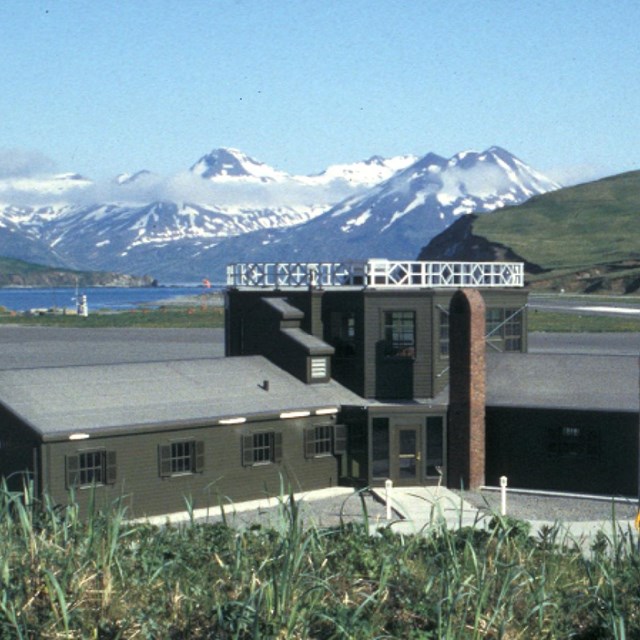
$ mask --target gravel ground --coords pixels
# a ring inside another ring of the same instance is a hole
[[[507,493],[507,515],[521,520],[545,520],[562,522],[583,521],[610,520],[614,512],[616,520],[623,520],[634,519],[637,513],[637,500],[616,500],[614,504],[609,499],[598,500],[583,498],[546,496],[516,493]],[[485,512],[500,512],[500,491],[485,491],[465,491],[462,496],[471,505]]]
[[[610,520],[613,512],[617,520],[633,520],[637,513],[637,500],[617,500],[614,505],[610,500],[600,500],[572,497],[556,497],[515,493],[510,493],[507,499],[507,515],[518,519],[540,521],[577,522]],[[298,502],[303,519],[308,525],[324,527],[338,526],[342,522],[364,523],[365,508],[371,529],[386,525],[386,507],[371,494],[366,492],[361,495],[365,507],[357,494]],[[280,507],[258,509],[235,512],[231,506],[226,513],[227,522],[235,527],[244,528],[258,525],[268,528],[272,527],[277,528],[283,524],[283,511]],[[500,491],[485,491],[465,491],[462,496],[470,505],[488,514],[500,512]],[[222,516],[209,516],[206,521],[217,522],[222,521]],[[460,491],[453,491],[459,495]]]
[[[370,526],[374,529],[378,526],[386,524],[386,508],[369,493],[362,493],[362,501],[357,493],[352,495],[302,501],[298,503],[304,523],[311,526],[326,527],[338,526],[342,522],[365,523],[365,510]],[[234,511],[232,506],[226,512],[226,520],[230,525],[240,528],[245,528],[258,525],[267,528],[278,528],[287,520],[286,508],[277,506],[272,508],[265,508],[242,511]],[[208,516],[207,522],[222,522],[222,516]]]

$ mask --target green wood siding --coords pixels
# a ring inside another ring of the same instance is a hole
[[[267,493],[276,497],[281,490],[298,492],[338,485],[338,459],[333,456],[307,459],[304,455],[304,428],[317,422],[317,418],[267,421],[251,424],[184,429],[171,432],[135,434],[85,440],[81,442],[47,443],[45,465],[46,488],[57,503],[67,502],[68,462],[77,456],[79,451],[100,449],[113,454],[112,461],[118,461],[109,473],[115,474],[115,483],[91,488],[79,488],[74,491],[82,509],[86,507],[93,491],[96,503],[106,505],[123,495],[130,517],[185,511],[187,498],[197,508],[266,497]],[[243,466],[243,439],[256,431],[270,431],[274,433],[274,463]],[[192,440],[195,448],[195,472],[172,475],[166,462],[171,440]]]

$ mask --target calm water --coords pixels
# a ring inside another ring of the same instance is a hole
[[[102,287],[80,289],[79,293],[87,296],[89,311],[102,309],[125,310],[145,306],[157,307],[170,300],[184,296],[202,296],[214,291],[214,289],[206,289],[201,286],[185,287],[136,288]],[[23,311],[31,309],[67,308],[76,309],[76,290],[72,288],[0,288],[0,306],[16,311]]]

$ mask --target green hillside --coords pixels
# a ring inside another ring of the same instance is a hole
[[[83,286],[149,286],[153,280],[149,276],[139,277],[107,272],[82,271],[51,267],[11,258],[0,257],[0,287],[17,286],[49,287],[78,285]]]
[[[517,207],[505,209],[490,215],[479,216],[474,225],[474,233],[510,247],[515,252],[529,261],[549,269],[568,268],[606,262],[618,262],[630,259],[640,260],[640,239],[637,232],[637,225],[640,220],[640,170],[538,196]]]
[[[534,287],[544,289],[561,289],[577,291],[606,291],[628,293],[640,290],[640,235],[637,230],[640,219],[640,171],[635,171],[537,196],[517,207],[511,207],[489,214],[471,216],[459,221],[433,241],[420,255],[425,259],[439,259],[443,258],[469,260],[504,259],[509,256],[528,262],[529,282]]]

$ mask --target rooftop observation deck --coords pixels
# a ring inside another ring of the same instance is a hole
[[[227,265],[227,286],[235,288],[272,288],[307,287],[330,288],[350,287],[371,288],[399,288],[520,287],[524,286],[524,263],[488,262],[429,261],[395,261],[383,259],[371,259],[367,261],[339,262],[281,262],[259,263],[235,263]]]

